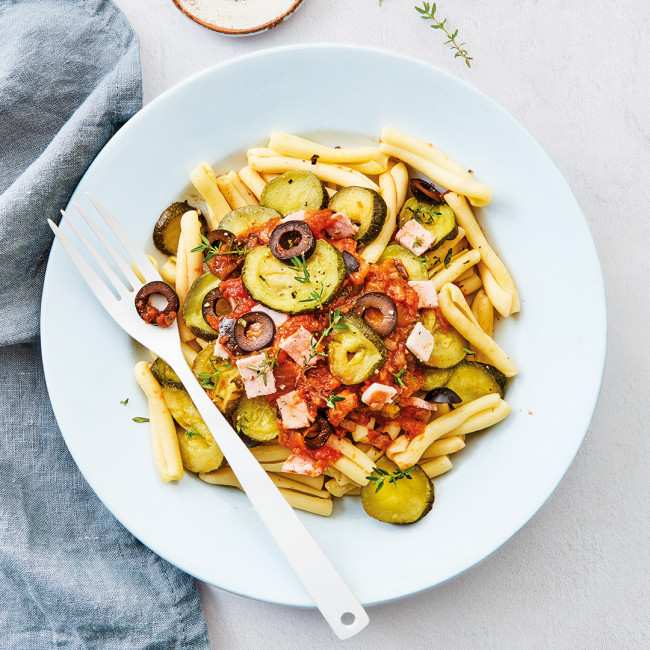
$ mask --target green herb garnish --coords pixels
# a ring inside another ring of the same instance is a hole
[[[220,361],[218,367],[213,358],[208,359],[212,369],[212,372],[207,372],[199,373],[198,377],[200,385],[204,388],[211,390],[216,388],[221,374],[226,370],[232,367],[230,360],[226,360]]]
[[[453,34],[447,30],[446,26],[447,18],[441,21],[436,18],[435,13],[437,9],[435,1],[430,7],[428,2],[423,2],[423,7],[414,6],[415,10],[419,13],[422,19],[432,21],[431,29],[439,29],[443,31],[447,38],[444,44],[449,44],[452,50],[455,50],[454,58],[461,57],[465,62],[468,68],[472,68],[470,62],[473,59],[468,54],[467,50],[462,47],[466,44],[457,42],[458,32],[457,28]]]
[[[339,395],[336,395],[333,393],[326,398],[326,403],[329,408],[334,409],[337,402],[342,401],[345,399]]]
[[[295,257],[291,258],[291,265],[293,269],[297,274],[295,279],[299,282],[305,284],[310,283],[310,276],[309,272],[306,267],[306,262],[304,254],[299,257]]]
[[[397,384],[403,388],[407,388],[406,387],[402,379],[402,377],[407,369],[407,366],[405,366],[397,373],[391,373],[394,377]]]
[[[135,417],[131,419],[137,423],[143,423],[151,421],[147,418],[139,417]]]
[[[126,406],[128,404],[129,400],[129,398],[125,398],[127,399],[120,401],[120,404]]]
[[[272,370],[278,363],[277,358],[280,350],[278,349],[273,357],[269,357],[266,350],[264,353],[264,358],[258,366],[247,366],[245,367],[255,372],[256,372],[256,376],[262,376],[265,387],[267,384],[267,377],[266,372]]]
[[[186,436],[190,439],[194,437],[201,437],[200,434],[196,433],[196,426],[192,427],[186,431]]]
[[[347,325],[340,322],[342,318],[341,309],[337,308],[333,314],[330,310],[328,314],[329,325],[323,330],[318,338],[313,335],[312,334],[310,350],[308,355],[303,364],[304,367],[308,366],[312,359],[316,356],[326,357],[326,353],[318,351],[318,347],[327,336],[335,329],[347,329]]]
[[[444,261],[444,267],[445,269],[449,268],[450,263],[452,256],[453,249],[451,248],[450,248],[445,256]]]
[[[366,477],[367,479],[375,484],[375,494],[383,487],[386,480],[391,484],[395,485],[397,481],[404,478],[411,480],[410,472],[414,469],[414,465],[404,470],[396,470],[392,472],[392,474],[385,470],[375,467],[372,475]]]
[[[475,355],[476,353],[472,350],[468,348],[463,348],[463,351],[468,355]]]
[[[208,239],[201,233],[200,236],[202,243],[198,246],[191,250],[191,252],[200,252],[204,253],[204,261],[206,262],[218,255],[234,254],[240,257],[244,255],[249,251],[246,245],[238,248],[234,248],[230,245],[226,248],[223,247],[223,241],[218,241],[215,245],[211,245]]]

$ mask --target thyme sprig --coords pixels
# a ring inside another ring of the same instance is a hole
[[[230,360],[220,361],[218,367],[214,359],[210,358],[209,360],[212,370],[211,372],[203,372],[198,375],[200,386],[209,390],[213,390],[217,387],[221,374],[226,370],[232,367]]]
[[[445,256],[443,263],[445,269],[449,268],[450,263],[452,256],[453,249],[451,248],[450,248]]]
[[[249,422],[248,418],[244,415],[239,415],[235,423],[235,428],[236,432],[240,435],[247,435],[245,430],[245,426],[242,421],[242,420],[247,423]]]
[[[312,335],[309,353],[303,363],[303,367],[307,367],[315,356],[327,357],[326,352],[322,352],[318,349],[324,339],[331,334],[332,331],[336,329],[347,329],[347,325],[340,322],[342,318],[341,309],[337,308],[333,314],[330,309],[328,313],[328,326],[323,330],[318,338]]]
[[[387,479],[389,484],[396,485],[397,481],[405,478],[411,481],[412,477],[410,474],[414,467],[412,466],[403,470],[398,469],[391,473],[376,466],[372,475],[365,477],[375,485],[375,493],[377,493],[384,485]]]
[[[129,400],[128,396],[125,400],[121,400],[120,403],[122,405],[126,406],[128,404]]]
[[[194,437],[201,437],[199,433],[196,433],[196,426],[194,426],[187,430],[186,431],[186,435],[188,439],[192,439]]]
[[[461,57],[465,62],[468,68],[471,68],[471,63],[472,57],[469,56],[467,51],[464,47],[465,43],[457,43],[458,29],[455,30],[453,34],[448,31],[446,24],[447,20],[446,18],[441,21],[435,16],[437,9],[435,1],[430,7],[429,2],[424,2],[422,7],[414,7],[420,15],[422,19],[432,21],[431,29],[441,29],[447,38],[444,44],[449,44],[452,50],[455,50],[454,58]]]
[[[201,233],[200,236],[202,243],[190,250],[193,252],[202,252],[204,255],[204,261],[206,262],[218,255],[233,254],[237,255],[239,257],[244,256],[248,251],[248,247],[244,245],[240,247],[234,248],[230,245],[224,249],[222,241],[218,241],[215,245],[211,245],[208,239]]]
[[[404,374],[407,369],[407,366],[405,366],[397,373],[391,373],[394,377],[396,383],[403,388],[406,388],[406,385],[404,383],[402,378]]]
[[[407,208],[412,214],[415,220],[422,224],[433,224],[436,218],[440,216],[442,213],[434,209],[435,205],[430,205],[426,208],[421,205],[413,206],[409,205]]]
[[[278,365],[278,357],[280,349],[278,349],[273,357],[269,357],[266,349],[264,352],[264,358],[258,366],[249,365],[245,367],[255,372],[256,372],[256,377],[261,375],[265,386],[267,385],[267,371],[272,371],[274,367]]]
[[[325,287],[321,282],[319,285],[320,289],[312,289],[308,297],[304,299],[299,300],[298,302],[303,303],[312,302],[316,302],[317,306],[319,309],[323,307],[324,295]],[[300,281],[297,277],[296,279]]]
[[[307,284],[311,282],[310,275],[306,265],[305,255],[304,254],[299,257],[295,257],[291,258],[291,266],[297,275],[295,279],[300,283]]]
[[[150,421],[149,418],[139,417],[136,417],[132,418],[132,420],[137,423],[145,423]]]
[[[331,393],[326,399],[326,403],[328,407],[332,409],[336,408],[336,403],[344,400],[344,397]]]

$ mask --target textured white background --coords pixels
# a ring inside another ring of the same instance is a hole
[[[606,282],[609,318],[608,360],[600,401],[584,445],[560,487],[528,525],[500,550],[462,576],[427,593],[370,609],[371,626],[344,645],[349,649],[408,646],[451,648],[650,648],[650,446],[645,414],[650,406],[649,293],[650,267],[646,253],[650,239],[650,3],[645,0],[612,3],[601,0],[494,0],[439,0],[439,14],[460,31],[474,60],[471,71],[446,48],[440,32],[429,29],[413,9],[413,0],[355,0],[306,0],[291,20],[262,35],[235,40],[211,32],[187,20],[169,0],[115,0],[141,39],[145,102],[192,73],[241,54],[289,43],[336,42],[378,46],[430,62],[477,86],[515,115],[541,142],[567,178],[583,208],[597,244]],[[259,603],[200,585],[213,648],[330,648],[339,646],[317,613]],[[557,314],[557,336],[562,336],[562,319]],[[557,401],[571,401],[571,395],[556,395]],[[254,89],[237,89],[254,99]],[[540,265],[553,263],[553,250]],[[576,291],[580,291],[580,278],[571,278]],[[411,98],[396,101],[417,101],[416,88]],[[548,209],[553,210],[553,197],[548,195]]]

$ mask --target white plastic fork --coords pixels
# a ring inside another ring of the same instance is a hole
[[[90,217],[76,203],[75,206],[127,280],[123,281],[91,244],[68,213],[61,211],[67,222],[113,286],[118,298],[52,220],[47,220],[56,237],[94,294],[117,323],[131,336],[167,362],[179,377],[264,524],[332,629],[341,640],[352,637],[369,623],[368,615],[311,535],[254,457],[215,406],[193,375],[182,354],[176,321],[165,329],[146,324],[138,315],[134,305],[135,295],[143,284],[131,267],[131,262],[136,266],[146,283],[161,280],[161,276],[127,231],[97,200],[87,195],[128,255],[126,261]]]

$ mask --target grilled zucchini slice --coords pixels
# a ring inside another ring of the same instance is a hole
[[[341,323],[347,327],[340,329],[334,329],[330,336],[328,347],[328,359],[330,372],[344,384],[351,385],[359,383],[367,379],[383,365],[387,357],[387,349],[380,336],[359,317],[350,313],[343,316]]]
[[[278,219],[282,216],[276,211],[267,207],[259,206],[244,206],[233,211],[225,215],[221,220],[218,228],[227,230],[236,236],[240,236],[252,230],[257,229],[272,219]]]
[[[389,244],[379,258],[376,264],[380,264],[386,260],[391,259],[399,259],[407,270],[410,280],[415,281],[429,280],[426,266],[416,255],[406,248],[398,244]]]
[[[435,311],[430,309],[424,309],[420,312],[422,323],[425,328],[430,331],[434,338],[434,348],[426,365],[438,368],[450,368],[457,365],[467,354],[465,350],[469,345],[465,338],[453,328],[446,329],[442,329],[437,321]]]
[[[507,379],[498,369],[489,364],[463,360],[454,369],[444,386],[454,391],[464,403],[469,402],[492,393],[496,393],[503,397],[505,390]]]
[[[199,380],[204,380],[205,386],[208,390],[208,394],[221,412],[225,415],[231,415],[244,391],[243,381],[236,366],[232,365],[229,359],[222,359],[214,356],[214,341],[197,354],[192,366],[192,371]]]
[[[453,368],[428,368],[423,375],[423,383],[422,390],[427,392],[437,388],[445,386],[453,372]]]
[[[178,250],[178,245],[181,229],[181,219],[184,214],[191,210],[197,210],[201,224],[201,230],[204,235],[207,230],[206,220],[200,212],[186,202],[175,202],[165,209],[154,226],[153,235],[154,244],[158,250],[167,255],[176,255]]]
[[[183,318],[190,331],[196,336],[205,340],[210,341],[217,339],[219,334],[205,321],[202,311],[202,306],[206,295],[220,284],[221,281],[215,276],[208,272],[196,279],[192,284],[183,304],[182,311]]]
[[[165,402],[176,422],[185,430],[178,433],[179,446],[184,467],[190,471],[198,473],[204,473],[217,470],[223,463],[223,455],[188,394],[184,389],[179,390],[163,386],[162,391]]]
[[[426,229],[435,235],[436,239],[434,244],[430,250],[434,251],[446,241],[453,239],[458,235],[458,227],[455,214],[451,208],[445,204],[437,204],[421,202],[414,198],[409,198],[405,203],[399,215],[398,222],[400,228],[407,222],[412,219],[416,219]]]
[[[379,193],[371,189],[355,186],[351,186],[342,189],[334,194],[327,207],[335,212],[345,213],[359,228],[355,236],[361,247],[375,240],[381,231],[387,216],[387,205]]]
[[[398,469],[397,465],[384,456],[377,461],[377,469],[389,473],[383,475],[375,470],[372,475],[378,477],[378,481],[371,481],[361,488],[361,497],[363,508],[368,515],[382,522],[399,525],[405,525],[415,523],[424,517],[431,509],[434,502],[435,494],[433,484],[424,471],[418,464],[405,471],[407,475],[391,483],[390,479]],[[379,479],[383,479],[383,485],[379,487]]]
[[[328,196],[324,184],[316,175],[309,171],[289,171],[270,181],[264,188],[260,197],[260,205],[276,210],[284,216],[309,209],[322,210],[327,204]]]
[[[176,373],[174,371],[162,358],[158,357],[150,367],[152,373],[161,386],[170,388],[183,389],[183,385]]]
[[[276,410],[269,404],[265,397],[259,397],[253,398],[243,397],[236,411],[235,422],[236,429],[253,440],[260,442],[267,442],[276,439],[279,433]]]
[[[272,255],[270,248],[266,246],[256,247],[247,254],[242,269],[241,279],[246,290],[254,300],[274,310],[292,314],[297,314],[321,308],[335,297],[346,276],[345,264],[341,253],[325,240],[318,240],[315,250],[304,266],[309,276],[309,282],[299,282],[297,278],[305,279],[305,275],[289,265],[282,262]],[[313,295],[313,291],[319,296],[317,300]]]

